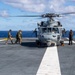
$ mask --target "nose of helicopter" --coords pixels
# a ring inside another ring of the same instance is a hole
[[[57,35],[53,35],[45,34],[47,35],[42,35],[42,39],[43,38],[46,40],[57,40]]]

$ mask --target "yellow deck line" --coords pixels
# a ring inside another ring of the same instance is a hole
[[[2,38],[4,39],[0,39],[0,41],[5,41],[9,38]],[[12,40],[14,39],[16,38],[12,38]]]

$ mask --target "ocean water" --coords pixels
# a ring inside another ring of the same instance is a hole
[[[32,36],[32,38],[36,37],[35,33],[32,31],[22,31],[22,36],[25,38],[31,38]],[[0,38],[6,38],[8,35],[8,31],[0,31]],[[12,37],[16,37],[16,35],[17,31],[13,31],[11,32],[12,36]],[[69,31],[65,31],[67,32],[63,35],[61,36],[64,37],[68,37],[69,35]],[[75,31],[73,31],[73,35],[74,33],[73,38],[75,38]]]
[[[35,33],[32,31],[22,31],[22,37],[24,37],[25,38],[26,37],[28,38],[33,37],[31,38],[36,37]],[[8,31],[0,31],[0,38],[4,38],[8,37]],[[11,31],[12,37],[16,37],[17,31],[12,31],[12,33]]]
[[[69,37],[69,31],[66,31],[66,33],[61,36],[63,37]],[[75,38],[75,31],[73,31],[73,38]]]

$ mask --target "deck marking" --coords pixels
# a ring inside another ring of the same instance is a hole
[[[64,43],[69,43],[69,39],[70,38],[66,38],[68,41],[64,41]],[[75,43],[74,39],[72,42]]]
[[[69,43],[69,41],[64,41],[64,43]],[[71,41],[74,43],[75,43],[75,41]]]
[[[56,46],[54,47],[48,47],[45,53],[40,65],[36,75],[61,75],[60,67],[58,55],[57,47]]]
[[[0,41],[6,41],[8,39],[6,38],[2,38],[4,39],[0,39]]]
[[[4,39],[0,39],[0,43],[2,41],[5,41],[9,38],[2,38]],[[16,38],[12,38],[12,40],[14,39]]]

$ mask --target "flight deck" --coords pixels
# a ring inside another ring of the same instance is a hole
[[[47,46],[38,47],[35,42],[36,38],[27,38],[29,39],[25,38],[27,39],[23,39],[23,41],[21,45],[19,44],[12,44],[11,45],[10,40],[6,46],[5,42],[0,42],[0,75],[54,75],[52,74],[57,75],[75,75],[75,44],[71,45],[67,45],[69,44],[67,43],[63,46],[45,47]]]

